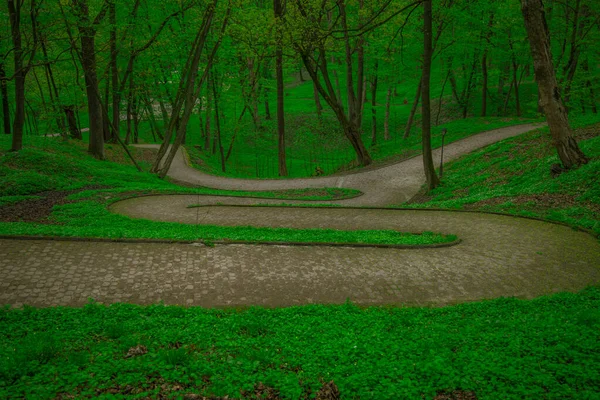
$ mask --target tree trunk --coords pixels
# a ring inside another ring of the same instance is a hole
[[[502,114],[502,110],[503,110],[501,101],[504,97],[504,88],[507,72],[510,68],[509,64],[505,64],[500,70],[499,76],[499,80],[497,94],[498,98],[496,115],[499,116]]]
[[[269,99],[268,94],[269,90],[266,86],[264,89],[264,99],[265,115],[265,119],[267,120],[271,120],[272,118],[270,108]]]
[[[3,126],[3,133],[9,135],[11,134],[10,119],[10,115],[8,93],[7,82],[5,79],[6,75],[3,62],[0,61],[0,94],[2,97]]]
[[[321,104],[318,90],[316,85],[313,81],[313,93],[316,109],[317,116],[320,117],[322,116],[322,108],[323,110],[322,104]]]
[[[534,62],[535,78],[540,90],[541,104],[544,109],[549,128],[560,160],[566,170],[587,163],[588,159],[580,149],[569,126],[567,114],[560,95],[552,60],[548,29],[545,18],[542,0],[521,0],[522,12]]]
[[[119,82],[117,63],[117,58],[118,52],[116,43],[117,39],[116,22],[116,11],[115,0],[111,0],[109,3],[109,19],[111,27],[110,36],[110,63],[112,91],[112,122],[117,135],[120,131],[120,105]],[[115,140],[117,139],[112,137],[112,132],[111,130],[110,140]]]
[[[378,79],[378,62],[376,61],[374,68],[374,73],[373,80],[371,88],[372,89],[371,93],[372,117],[372,131],[371,146],[375,146],[377,142],[377,129],[376,106],[376,98]]]
[[[487,99],[488,81],[487,52],[487,48],[484,52],[482,59],[482,73],[483,77],[482,88],[482,107],[481,116],[486,118],[487,110]]]
[[[75,106],[69,105],[63,108],[67,122],[68,129],[70,135],[72,139],[82,140],[82,134],[79,128],[78,128],[75,116],[75,111],[74,113]]]
[[[22,149],[23,131],[25,120],[25,81],[27,70],[23,64],[23,57],[22,40],[20,28],[21,11],[22,3],[12,0],[8,0],[8,6],[14,57],[15,107],[15,112],[13,124],[12,151],[18,151]]]
[[[212,101],[212,90],[209,88],[212,83],[212,77],[209,71],[209,73],[207,80],[208,91],[207,96],[207,104],[205,114],[205,130],[204,128],[205,133],[204,150],[206,154],[210,154],[211,132],[211,123]]]
[[[439,180],[436,174],[433,162],[431,145],[430,106],[430,80],[432,49],[432,0],[424,0],[423,4],[424,8],[424,57],[422,81],[422,146],[424,170],[427,182],[427,186],[428,190],[432,190],[439,185]]]
[[[384,129],[384,140],[387,141],[390,139],[389,130],[389,124],[390,112],[391,100],[392,90],[391,86],[389,86],[387,91],[386,100],[385,110]]]
[[[110,71],[107,71],[105,88],[104,95],[104,100],[103,108],[108,114],[109,110],[110,90]],[[110,127],[110,120],[107,118],[103,118],[103,134],[105,143],[111,141],[112,133]]]
[[[592,108],[592,112],[597,115],[597,108],[594,90],[593,86],[590,79],[588,77],[586,80],[585,87],[588,88],[589,92],[590,100],[590,104]],[[582,64],[582,68],[587,76],[589,72],[589,62],[587,58],[586,58]]]
[[[423,76],[421,76],[415,97],[408,120],[406,125],[405,130],[403,137],[403,139],[407,139],[409,137],[410,133],[413,123],[418,104],[422,94]]]
[[[172,115],[162,144],[152,169],[153,172],[158,172],[159,177],[165,177],[178,150],[185,136],[187,124],[194,108],[203,82],[212,66],[215,55],[220,45],[227,25],[231,10],[231,3],[228,7],[218,37],[211,50],[207,51],[208,55],[202,76],[198,73],[199,69],[200,57],[203,52],[208,34],[214,17],[217,0],[213,0],[213,2],[207,5],[201,25],[190,53],[180,80]],[[172,134],[175,127],[177,130],[175,139],[162,166],[163,157],[167,151]],[[216,85],[213,77],[213,92]],[[196,81],[199,76],[199,81],[196,89]],[[180,117],[181,108],[184,114]]]
[[[513,62],[512,60],[513,70],[513,84],[515,92],[516,110],[517,116],[520,117],[521,115],[520,99],[519,92],[519,81],[517,77],[518,67],[518,66],[514,57],[513,55]]]
[[[218,104],[219,106],[219,99],[216,92],[216,79],[213,78],[213,97],[215,101],[215,113],[216,133],[216,137],[218,144],[220,154],[221,166],[222,172],[226,172],[225,158],[224,153],[221,136],[220,120],[219,109]]]
[[[89,143],[88,152],[96,158],[101,160],[105,159],[104,148],[103,121],[102,108],[96,68],[95,31],[90,25],[88,7],[85,0],[80,0],[75,2],[78,9],[79,15],[78,27],[81,38],[81,60],[85,78],[89,118]]]
[[[273,0],[274,14],[277,24],[277,42],[275,54],[276,58],[276,70],[277,92],[277,116],[278,138],[278,170],[279,176],[287,176],[288,174],[286,160],[285,133],[284,108],[284,93],[283,70],[283,57],[282,44],[283,34],[281,27],[283,12],[281,0]]]

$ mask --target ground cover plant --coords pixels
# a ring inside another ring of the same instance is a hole
[[[600,390],[600,354],[597,350],[597,334],[600,327],[600,288],[592,287],[576,294],[564,293],[528,300],[506,298],[439,308],[358,307],[350,303],[342,305],[310,305],[286,308],[209,309],[161,305],[143,306],[116,304],[107,306],[91,303],[82,308],[45,308],[3,309],[0,314],[0,397],[51,398],[91,397],[98,398],[195,398],[278,399],[396,399],[400,398],[447,399],[453,394],[482,400],[538,398],[559,399],[593,399]]]
[[[600,122],[597,115],[584,116],[572,119],[576,137],[583,151],[591,159],[588,163],[575,170],[553,177],[550,171],[552,165],[558,163],[556,152],[550,141],[548,128],[544,128],[502,141],[460,158],[444,166],[443,184],[426,195],[422,193],[403,206],[417,207],[462,209],[501,212],[517,215],[542,218],[592,230],[596,235],[600,233]]]
[[[82,146],[74,146],[57,138],[30,138],[30,146],[19,153],[3,153],[0,160],[0,234],[22,236],[52,236],[120,239],[160,239],[194,241],[199,240],[209,244],[215,241],[326,243],[396,245],[426,245],[453,242],[457,239],[455,235],[442,235],[429,232],[419,233],[405,233],[392,230],[366,230],[350,231],[326,229],[259,228],[251,227],[225,227],[209,225],[191,225],[134,219],[112,213],[108,209],[109,205],[124,198],[146,194],[194,194],[244,196],[289,200],[327,200],[351,197],[361,194],[357,190],[330,188],[268,192],[224,191],[205,188],[186,188],[158,179],[155,175],[137,172],[133,167],[105,161],[100,161],[87,157]],[[144,149],[138,153],[143,161]],[[121,150],[115,146],[114,152]]]

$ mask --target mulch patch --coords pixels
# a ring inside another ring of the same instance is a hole
[[[62,191],[47,191],[34,194],[42,198],[25,200],[17,203],[0,206],[0,222],[34,222],[42,224],[51,224],[49,217],[54,206],[74,202],[66,199],[70,195],[85,190],[102,189],[108,187],[100,185],[93,185],[78,190]]]
[[[575,137],[578,141],[590,139],[600,135],[600,123],[577,129],[574,130],[574,135]]]
[[[455,390],[451,392],[438,392],[434,399],[435,400],[477,400],[477,397],[475,393],[471,391],[461,390]]]
[[[189,385],[180,383],[169,383],[161,378],[156,379],[148,377],[145,385],[117,385],[112,387],[95,390],[97,395],[138,395],[146,391],[158,389],[158,393],[152,398],[157,399],[171,399],[175,396],[188,400],[235,400],[231,397],[202,396],[202,395],[191,393],[184,393],[193,388]],[[251,391],[241,390],[240,400],[282,400],[283,398],[278,391],[259,382]],[[315,400],[340,400],[340,393],[334,381],[324,383],[316,395]],[[70,393],[58,393],[55,398],[62,400],[78,398],[76,394]],[[456,400],[476,400],[476,397],[457,397]],[[310,398],[310,389],[309,389],[303,398]]]
[[[423,187],[413,197],[406,202],[406,204],[423,204],[428,202],[432,200],[433,196],[427,194],[427,190]]]

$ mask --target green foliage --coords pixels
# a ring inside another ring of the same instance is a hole
[[[466,390],[474,392],[479,400],[497,399],[500,392],[505,399],[542,398],[593,398],[600,388],[596,334],[600,324],[600,289],[593,287],[576,294],[565,293],[528,300],[507,298],[440,308],[358,307],[349,302],[343,305],[312,305],[286,308],[210,309],[159,305],[141,306],[118,304],[107,306],[91,303],[82,308],[3,309],[0,314],[0,397],[53,398],[60,393],[79,397],[148,392],[152,396],[181,397],[186,393],[240,398],[240,389],[251,390],[258,381],[280,392],[282,399],[299,399],[310,387],[315,394],[323,382],[334,381],[344,398],[376,398],[380,399],[421,398],[432,399],[438,391]],[[106,338],[106,321],[124,327],[118,337]],[[135,353],[129,350],[144,345],[148,352]]]

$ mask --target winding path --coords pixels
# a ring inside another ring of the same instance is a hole
[[[183,195],[142,197],[116,203],[111,211],[142,218],[198,224],[198,233],[205,224],[354,229],[393,229],[418,232],[426,230],[457,234],[463,241],[458,246],[436,249],[333,248],[329,247],[233,245],[206,246],[193,244],[101,243],[92,242],[0,240],[0,304],[63,305],[83,306],[89,297],[105,303],[118,302],[153,303],[211,306],[234,306],[249,305],[282,306],[311,303],[340,303],[348,299],[360,304],[442,305],[505,296],[529,298],[559,291],[575,291],[600,282],[600,246],[595,238],[567,227],[535,220],[488,214],[444,211],[343,208],[295,208],[249,207],[256,203],[278,203],[282,201],[213,196]],[[175,179],[189,183],[226,189],[261,190],[332,186],[341,186],[363,190],[364,196],[339,202],[345,205],[378,206],[401,202],[416,193],[422,181],[420,157],[383,168],[346,176],[278,181],[263,181],[217,178],[188,168],[183,157],[177,157],[169,173]],[[531,125],[490,131],[450,145],[445,152],[450,159],[498,140],[533,129]],[[203,204],[198,208],[185,208],[191,204]]]

